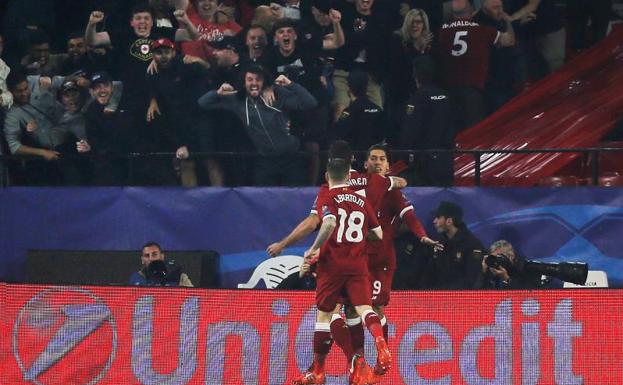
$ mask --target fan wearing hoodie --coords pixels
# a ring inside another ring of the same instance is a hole
[[[302,86],[289,80],[286,76],[280,75],[274,82],[275,101],[271,105],[262,97],[262,91],[269,85],[265,82],[266,76],[262,68],[258,66],[251,66],[244,70],[243,89],[239,91],[227,83],[222,84],[218,90],[211,91],[199,98],[198,102],[201,107],[207,110],[222,108],[232,111],[241,119],[250,138],[256,148],[258,155],[255,159],[254,172],[255,184],[259,186],[275,186],[279,185],[296,186],[304,185],[306,179],[302,159],[297,155],[300,145],[300,139],[290,133],[289,111],[303,111],[316,107],[318,101]]]

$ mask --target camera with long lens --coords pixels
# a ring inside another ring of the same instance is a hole
[[[145,271],[146,280],[148,285],[157,286],[178,286],[181,275],[181,267],[173,261],[168,261],[156,260],[149,263]]]
[[[503,268],[509,272],[513,267],[513,263],[510,258],[503,254],[496,255],[486,255],[484,258],[485,262],[488,267],[498,269]]]
[[[587,277],[589,268],[587,263],[581,262],[570,262],[550,263],[524,259],[522,258],[516,258],[514,262],[504,254],[496,255],[485,255],[485,262],[487,266],[496,269],[502,267],[510,273],[514,270],[525,276],[544,276],[556,278],[563,281],[581,285],[585,284]]]
[[[519,260],[517,264],[518,270],[526,273],[527,274],[537,274],[556,278],[566,282],[570,282],[579,285],[585,285],[589,268],[587,263],[581,262],[571,262],[549,263],[530,260]]]

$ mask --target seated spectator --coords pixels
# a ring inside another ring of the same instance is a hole
[[[386,86],[387,102],[390,118],[390,140],[396,137],[396,131],[400,129],[402,124],[401,120],[407,99],[416,87],[413,75],[413,60],[420,56],[429,54],[433,37],[430,28],[427,14],[422,9],[411,9],[406,14],[401,28],[393,33],[390,43],[390,63]]]
[[[186,273],[181,272],[181,267],[176,265],[174,261],[169,261],[165,260],[165,255],[160,245],[155,242],[149,242],[142,247],[140,260],[142,267],[139,271],[133,273],[129,280],[129,285],[142,286],[170,286],[193,287],[191,280]]]
[[[250,67],[244,71],[244,88],[238,91],[232,85],[225,83],[216,91],[210,91],[199,99],[199,104],[206,109],[223,108],[235,112],[242,121],[259,155],[255,160],[255,184],[259,186],[276,186],[280,185],[297,186],[304,185],[303,168],[297,153],[300,146],[299,139],[290,134],[287,112],[294,110],[304,110],[314,108],[317,104],[312,95],[300,85],[292,82],[286,77],[281,75],[276,79],[274,88],[275,98],[273,105],[268,105],[262,95],[262,91],[268,86],[265,82],[266,76],[263,69],[258,67]]]
[[[400,148],[420,150],[445,149],[450,150],[455,147],[456,121],[456,107],[452,102],[447,92],[436,84],[435,79],[434,63],[431,57],[422,56],[414,60],[414,75],[417,88],[408,100],[403,114],[401,135],[398,143]],[[451,186],[453,182],[453,152],[430,153],[426,152],[418,152],[409,157],[413,161],[412,178],[409,184],[431,186]]]
[[[221,40],[226,36],[235,36],[241,31],[242,27],[235,22],[233,9],[229,7],[219,6],[217,0],[192,0],[189,4],[187,10],[190,21],[196,26],[199,36],[198,41],[186,42],[182,43],[181,49],[184,54],[195,56],[207,60],[213,56],[213,48],[210,44]]]
[[[382,142],[385,137],[385,131],[387,123],[384,113],[379,106],[373,103],[368,97],[366,93],[368,82],[368,75],[365,71],[359,70],[354,70],[349,73],[347,80],[349,95],[352,101],[343,112],[335,126],[334,131],[337,139],[343,139],[350,143],[353,151],[365,151],[374,144]]]
[[[28,54],[22,58],[21,65],[26,68],[28,75],[39,75],[51,77],[60,74],[61,66],[63,62],[68,56],[65,54],[50,54],[50,42],[48,36],[44,33],[39,31],[30,35],[29,43]]]

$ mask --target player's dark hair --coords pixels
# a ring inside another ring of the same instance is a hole
[[[343,181],[347,180],[349,174],[350,168],[350,162],[344,159],[337,159],[337,158],[329,161],[327,165],[327,172],[331,181]]]
[[[343,159],[349,161],[349,163],[352,158],[352,151],[350,145],[347,141],[341,140],[337,140],[330,144],[328,155],[328,160],[337,159]]]
[[[153,21],[155,22],[155,16],[153,8],[146,2],[141,2],[132,7],[131,15],[132,19],[136,14],[145,12],[150,13],[151,16]]]
[[[374,144],[368,148],[366,155],[367,160],[370,156],[371,152],[375,150],[380,150],[384,152],[389,162],[390,157],[390,153],[389,146],[385,143],[376,143],[378,144]]]

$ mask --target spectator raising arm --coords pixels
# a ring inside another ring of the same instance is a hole
[[[85,32],[85,40],[88,45],[95,46],[110,45],[111,43],[110,35],[106,31],[102,32],[96,32],[96,25],[104,20],[105,16],[103,12],[99,11],[93,11],[90,15],[88,24],[87,24]]]
[[[197,29],[190,20],[185,10],[179,9],[174,10],[174,15],[178,22],[180,27],[175,34],[175,41],[189,41],[198,40],[200,35]]]
[[[503,15],[506,26],[506,32],[501,33],[496,43],[496,47],[507,47],[514,46],[516,42],[515,34],[514,29],[512,25],[512,20],[510,16],[505,13]]]
[[[298,84],[293,82],[283,75],[280,75],[275,81],[275,89],[277,104],[282,106],[287,109],[292,110],[304,110],[313,108],[317,106],[317,101],[305,88]]]
[[[334,32],[328,35],[326,35],[323,41],[323,50],[333,50],[337,49],[341,47],[345,44],[345,37],[343,29],[341,25],[341,14],[338,10],[331,9],[329,13],[329,17],[332,23]]]

